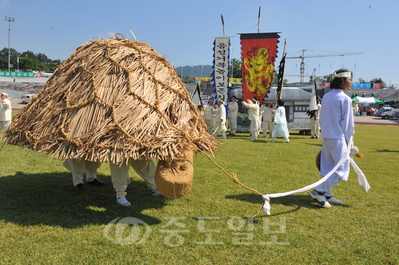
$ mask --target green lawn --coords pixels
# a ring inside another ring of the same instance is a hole
[[[344,205],[325,209],[319,207],[305,192],[271,200],[271,217],[262,212],[252,218],[263,204],[260,196],[234,183],[202,154],[195,155],[195,174],[193,188],[185,197],[175,200],[153,197],[142,180],[131,170],[132,181],[127,191],[131,207],[117,206],[107,163],[100,166],[98,178],[108,184],[103,187],[88,187],[86,192],[76,192],[73,188],[71,175],[58,160],[25,148],[5,145],[0,152],[0,264],[399,264],[399,242],[399,203],[396,197],[399,191],[399,126],[384,126],[356,125],[355,144],[365,156],[354,159],[368,179],[371,186],[369,193],[359,184],[353,169],[348,182],[342,182],[334,191],[335,196],[344,201]],[[230,173],[235,173],[242,183],[265,194],[289,191],[303,187],[319,180],[319,175],[315,163],[315,157],[321,148],[321,139],[317,140],[291,132],[291,143],[285,144],[281,138],[275,143],[271,143],[262,138],[252,143],[246,133],[223,140],[220,151],[215,154],[214,160]]]

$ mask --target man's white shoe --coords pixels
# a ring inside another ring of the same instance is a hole
[[[157,188],[153,188],[152,191],[152,195],[155,196],[162,196],[162,195],[158,190]]]
[[[327,200],[330,204],[335,205],[342,205],[343,203],[343,201],[335,198],[336,197],[331,197]]]
[[[117,199],[117,203],[118,203],[123,206],[127,206],[125,207],[131,206],[131,203],[128,201],[127,200],[125,197],[122,197]]]
[[[314,199],[324,208],[331,208],[331,204],[329,203],[324,195],[319,193],[318,191],[314,190],[311,191],[307,194]]]

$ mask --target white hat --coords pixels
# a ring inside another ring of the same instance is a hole
[[[1,95],[5,95],[7,96],[9,95],[5,92],[2,92]]]

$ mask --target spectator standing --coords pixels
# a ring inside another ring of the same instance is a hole
[[[245,107],[249,108],[248,117],[251,123],[250,124],[250,136],[251,140],[257,140],[257,139],[259,132],[259,115],[260,111],[258,99],[257,97],[254,97],[252,101],[248,99],[246,103],[245,101],[242,102]]]
[[[223,101],[222,100],[218,100],[218,104],[214,110],[213,108],[213,113],[216,114],[216,127],[213,133],[213,137],[217,137],[218,133],[221,133],[222,135],[222,139],[226,139],[226,108]]]
[[[11,123],[12,117],[12,107],[11,102],[8,97],[8,95],[6,92],[2,92],[0,96],[1,100],[0,101],[0,129],[8,130],[9,127]]]
[[[276,138],[279,137],[283,137],[286,143],[289,143],[289,134],[288,130],[286,117],[284,105],[284,101],[278,98],[277,103],[277,107],[275,111],[274,122],[274,126],[272,136],[272,142],[275,142]]]
[[[268,131],[270,136],[271,136],[273,131],[273,104],[270,102],[269,102],[265,105],[267,106],[262,106],[261,110],[264,112],[262,113],[263,119],[262,126],[263,132],[263,136],[266,138],[268,138],[267,133]]]
[[[236,135],[237,127],[237,120],[239,105],[238,107],[237,98],[234,96],[231,97],[231,102],[229,102],[228,107],[228,123],[230,130],[230,135],[234,136]]]
[[[213,103],[214,103],[212,99],[209,99],[206,105],[204,105],[203,110],[204,114],[204,118],[205,124],[206,124],[208,129],[208,133],[211,134],[213,133],[214,126],[213,115],[213,111],[214,107]]]
[[[319,102],[317,105],[317,109],[315,110],[314,115],[310,118],[311,136],[312,139],[318,139],[319,137],[320,132],[319,119],[319,115],[321,107],[321,105]]]

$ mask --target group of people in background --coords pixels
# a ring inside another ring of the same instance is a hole
[[[352,72],[345,69],[340,69],[333,73],[333,79],[330,85],[331,91],[325,94],[323,98],[323,107],[318,99],[316,110],[312,110],[310,123],[311,129],[311,138],[318,139],[321,131],[322,135],[322,148],[320,156],[320,176],[324,177],[332,171],[346,153],[352,142],[352,137],[354,133],[354,121],[353,114],[357,112],[358,108],[357,104],[353,105],[350,97],[345,92],[351,89],[352,81]],[[257,97],[253,97],[252,100],[242,101],[244,107],[248,108],[248,118],[251,122],[250,127],[250,136],[251,140],[256,140],[262,127],[264,137],[267,137],[267,131],[271,132],[272,142],[278,137],[282,137],[285,142],[289,143],[289,136],[285,111],[284,102],[279,98],[276,103],[276,109],[274,109],[271,101],[260,107]],[[308,193],[311,198],[315,200],[324,208],[329,208],[333,205],[339,205],[343,204],[342,200],[335,198],[332,193],[332,189],[337,185],[340,180],[347,181],[349,174],[349,159],[346,159],[332,174],[327,180]],[[228,104],[229,114],[233,113],[232,117],[228,116],[230,125],[234,136],[237,129],[236,122],[237,108],[236,97]],[[211,133],[213,128],[213,101],[210,100],[204,110],[205,116],[205,120]],[[224,107],[224,102],[220,102],[216,110]],[[216,118],[221,120],[220,116]]]
[[[257,97],[253,97],[252,100],[243,101],[242,103],[244,107],[248,108],[248,118],[250,121],[250,139],[256,141],[262,131],[264,137],[268,138],[267,131],[272,138],[272,142],[275,142],[277,137],[282,137],[286,143],[289,143],[289,135],[286,118],[284,103],[281,99],[277,99],[277,108],[273,109],[273,102],[268,102],[265,104],[260,105]],[[227,129],[226,122],[226,106],[228,110],[228,123],[230,130],[230,135],[235,136],[237,131],[238,104],[236,96],[232,96],[230,101],[225,107],[225,102],[219,100],[217,105],[214,105],[214,101],[212,99],[208,100],[207,104],[202,106],[204,114],[204,120],[210,134],[216,137],[220,134],[222,135],[222,139],[226,139],[226,133]],[[216,126],[214,126],[213,116],[215,115],[216,121]]]

